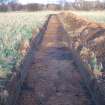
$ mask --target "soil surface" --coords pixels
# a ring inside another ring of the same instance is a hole
[[[18,105],[93,105],[91,101],[90,100],[90,96],[89,96],[86,88],[84,87],[82,78],[81,77],[76,66],[73,61],[71,52],[69,48],[68,39],[68,38],[64,29],[62,25],[56,15],[53,15],[50,20],[48,24],[48,26],[41,45],[35,56],[35,59],[30,70],[28,71],[28,75],[27,79],[24,84],[22,88],[22,91],[20,97],[18,101]]]

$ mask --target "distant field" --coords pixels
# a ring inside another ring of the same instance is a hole
[[[45,22],[46,18],[51,12],[16,12],[18,13],[14,12],[9,12],[11,13],[0,13],[0,78],[4,78],[10,74],[13,67],[15,66],[19,63],[22,58],[22,56],[19,50],[20,44],[21,43],[26,40],[29,40],[32,36],[33,31],[34,31],[41,26]]]
[[[105,23],[105,11],[74,11],[72,12],[76,14],[87,18],[97,22],[100,23]]]

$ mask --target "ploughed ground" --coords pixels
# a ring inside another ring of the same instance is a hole
[[[42,42],[40,47],[37,52],[35,56],[34,61],[30,70],[28,70],[28,75],[26,80],[22,88],[21,94],[17,104],[20,105],[93,105],[91,101],[90,97],[83,83],[83,81],[74,62],[73,61],[72,55],[69,46],[68,41],[68,37],[64,29],[57,16],[55,15],[53,15],[49,21],[48,26],[46,31]]]

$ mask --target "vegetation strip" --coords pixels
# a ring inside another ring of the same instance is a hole
[[[32,63],[34,58],[34,54],[32,53],[36,53],[35,52],[40,45],[41,42],[43,38],[44,33],[46,30],[48,22],[50,18],[50,15],[42,27],[39,32],[33,40],[31,41],[29,50],[21,63],[20,68],[19,66],[18,70],[14,71],[14,72],[11,78],[6,85],[5,88],[1,89],[1,95],[0,99],[3,99],[1,100],[0,100],[0,104],[3,105],[3,104],[8,105],[15,105],[16,103],[16,101],[21,91],[21,87],[27,75],[29,68]],[[6,93],[8,94],[5,94]],[[3,97],[5,98],[2,98]]]
[[[27,51],[29,46],[30,40],[35,36],[33,35],[37,34],[40,28],[44,23],[48,14],[50,14],[50,12],[45,12],[47,13],[42,12],[38,12],[34,13],[30,12],[31,13],[27,12],[26,13],[22,12],[15,12],[17,13],[12,12],[10,13],[0,13],[0,80],[6,79],[9,80],[15,68],[16,70],[20,64],[21,60],[23,59],[25,54],[26,54],[26,49]],[[0,82],[0,86],[5,83]]]

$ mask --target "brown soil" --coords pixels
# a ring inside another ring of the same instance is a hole
[[[91,102],[87,92],[83,85],[81,76],[80,75],[76,67],[73,62],[72,55],[69,49],[69,44],[67,43],[68,39],[68,38],[65,31],[58,18],[56,17],[58,16],[53,15],[50,20],[42,43],[41,46],[37,52],[36,56],[35,54],[35,59],[33,64],[30,70],[29,71],[27,79],[22,88],[22,91],[20,97],[18,101],[18,105],[93,105]]]
[[[78,47],[74,47],[76,48],[79,48],[81,46],[85,46],[92,50],[96,55],[97,58],[99,62],[103,62],[102,63],[105,68],[105,24],[95,23],[97,22],[91,21],[89,20],[80,16],[78,16],[74,14],[71,12],[62,12],[59,16],[63,22],[65,26],[66,31],[71,34],[69,35],[72,37],[73,45]],[[80,44],[75,44],[78,43]],[[72,35],[71,33],[72,31]]]

